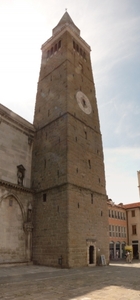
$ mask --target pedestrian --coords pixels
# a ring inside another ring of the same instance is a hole
[[[130,251],[129,256],[129,261],[131,264],[133,256],[132,255],[132,251]]]
[[[127,251],[126,254],[126,262],[129,262],[129,251]]]

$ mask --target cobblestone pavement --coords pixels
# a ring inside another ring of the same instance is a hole
[[[53,300],[94,300],[104,300],[102,299],[111,300],[140,300],[140,262],[137,261],[130,264],[123,262],[113,262],[108,266],[96,267],[92,268],[88,267],[75,269],[57,269],[41,266],[33,266],[35,265],[25,266],[0,267],[0,300]]]

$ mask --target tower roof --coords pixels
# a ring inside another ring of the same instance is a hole
[[[63,27],[64,28],[66,26],[70,26],[72,29],[73,30],[79,35],[80,35],[80,31],[76,25],[74,23],[67,11],[66,11],[55,28],[53,30],[53,35],[59,31],[61,31]]]

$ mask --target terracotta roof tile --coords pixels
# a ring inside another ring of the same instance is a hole
[[[127,209],[128,209],[140,207],[140,202],[135,202],[137,203],[132,203],[124,205],[122,206]]]

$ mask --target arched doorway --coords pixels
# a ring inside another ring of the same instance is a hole
[[[86,241],[87,245],[87,265],[91,267],[96,265],[96,259],[97,261],[96,252],[96,240],[91,239],[87,239]]]
[[[89,248],[89,264],[94,264],[94,247],[92,244]]]
[[[120,258],[120,242],[118,242],[120,241],[116,242],[116,259]]]
[[[13,195],[9,195],[0,201],[0,263],[4,263],[21,262],[25,261],[25,233],[23,229],[23,213],[20,206],[18,201],[17,200]]]

